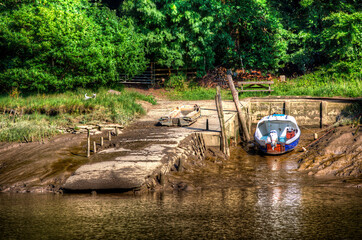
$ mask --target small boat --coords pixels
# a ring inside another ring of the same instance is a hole
[[[175,108],[166,116],[162,116],[159,120],[160,125],[167,126],[188,126],[192,124],[197,121],[197,120],[201,115],[201,109],[199,105],[195,104],[196,105],[185,105],[179,106]]]
[[[273,114],[263,118],[258,122],[254,136],[255,141],[259,149],[263,152],[269,154],[282,154],[293,150],[298,145],[301,133],[301,132],[294,117],[288,115],[280,114]]]

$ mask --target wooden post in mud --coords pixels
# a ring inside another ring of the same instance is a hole
[[[246,122],[242,113],[238,96],[238,93],[235,88],[231,74],[231,70],[228,70],[227,74],[227,78],[229,85],[234,101],[236,108],[238,113],[239,121],[241,124],[243,132],[244,138],[248,143],[250,141],[250,137]]]
[[[91,130],[87,129],[87,157],[90,157],[90,131]]]
[[[97,152],[96,145],[96,141],[93,141],[93,152],[96,153]]]
[[[327,114],[327,108],[328,104],[327,106],[328,103],[325,101],[321,101],[320,106],[320,128],[323,128],[323,125],[325,125],[326,119],[328,115]]]
[[[227,158],[230,156],[230,153],[227,139],[225,125],[223,110],[222,105],[220,90],[220,88],[221,87],[217,86],[217,93],[215,97],[216,108],[217,110],[220,126],[221,132],[221,138],[220,143],[221,151],[225,154]]]
[[[111,131],[109,131],[108,134],[108,140],[111,141]]]
[[[251,111],[250,102],[249,105],[247,109],[247,115],[248,129],[249,131],[248,130],[249,135],[252,135],[252,124]]]
[[[104,145],[104,141],[103,137],[100,137],[100,146],[102,147]]]

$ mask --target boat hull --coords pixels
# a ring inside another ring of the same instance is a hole
[[[295,141],[289,144],[277,144],[273,151],[272,147],[268,147],[268,144],[264,146],[261,146],[261,145],[257,143],[257,146],[260,151],[266,154],[274,155],[278,155],[286,153],[291,151],[295,149],[297,146],[299,142],[300,138],[297,138]]]
[[[256,144],[260,151],[266,154],[277,155],[289,152],[295,149],[298,144],[300,139],[301,133],[295,118],[289,115],[279,114],[274,114],[272,115],[266,116],[259,121],[257,125],[254,137]]]

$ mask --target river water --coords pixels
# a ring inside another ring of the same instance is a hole
[[[158,192],[136,195],[122,193],[90,194],[39,195],[35,194],[0,194],[0,239],[362,239],[362,190],[358,188],[345,187],[341,180],[319,179],[296,172],[296,152],[278,157],[269,156],[249,155],[239,149],[234,152],[231,160],[222,165],[216,165],[209,170],[195,171],[184,176],[186,180],[193,183],[194,187],[193,191]]]

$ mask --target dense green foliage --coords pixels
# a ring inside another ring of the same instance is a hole
[[[32,138],[37,141],[43,137],[49,137],[59,133],[58,129],[61,128],[73,127],[80,123],[84,124],[106,122],[115,122],[126,125],[136,116],[144,113],[142,106],[135,101],[141,100],[156,104],[155,99],[151,96],[142,95],[136,92],[122,91],[118,95],[107,93],[106,89],[101,89],[96,92],[96,98],[92,99],[84,100],[84,94],[88,92],[88,95],[93,92],[89,90],[79,89],[80,90],[58,94],[41,94],[33,96],[23,97],[14,94],[11,96],[0,96],[0,112],[6,112],[0,116],[0,141],[23,141],[24,136],[29,140]]]
[[[343,62],[344,70],[348,72],[350,67],[354,69],[360,67],[360,62],[354,62],[361,58],[361,6],[357,0],[346,1],[328,0],[303,0],[299,1],[291,0],[234,0],[230,1],[176,0],[165,1],[161,0],[128,0],[119,2],[119,15],[124,15],[133,20],[138,31],[144,35],[144,41],[147,46],[147,54],[150,59],[163,65],[176,67],[187,66],[198,67],[198,69],[208,69],[220,64],[227,67],[252,68],[285,72],[290,74],[294,72],[303,73],[329,63],[336,64]]]
[[[268,9],[265,1],[248,0],[223,2],[218,0],[205,1],[201,0],[174,0],[170,1],[156,0],[127,0],[121,5],[120,14],[126,15],[133,20],[139,31],[144,35],[144,39],[150,58],[162,65],[180,67],[185,65],[205,70],[219,64],[230,66],[240,65],[240,60],[244,61],[245,66],[253,68],[275,69],[281,66],[286,58],[286,51],[287,43],[283,38],[284,31],[276,15]]]
[[[118,81],[120,74],[136,75],[144,70],[148,62],[154,62],[162,66],[177,68],[196,68],[200,76],[208,70],[220,65],[231,68],[257,69],[290,75],[301,75],[317,70],[322,71],[318,76],[331,76],[343,74],[348,78],[361,80],[362,58],[362,14],[360,1],[354,0],[206,0],[68,0],[61,1],[48,0],[3,0],[0,5],[0,91],[10,91],[14,86],[25,92],[65,91],[79,87],[96,88],[100,86],[107,86]]]
[[[5,54],[0,54],[0,88],[8,90],[15,86],[24,91],[62,91],[79,87],[98,87],[117,81],[121,72],[133,75],[144,70],[146,61],[139,35],[135,33],[132,26],[125,20],[119,18],[110,10],[84,0],[74,0],[54,1],[50,0],[24,1],[7,0],[0,5],[0,51]]]

